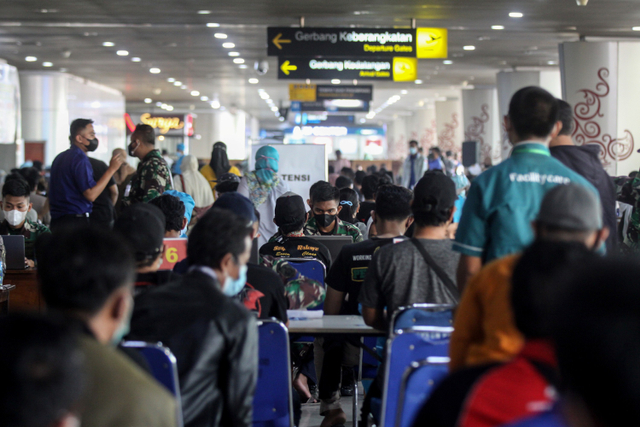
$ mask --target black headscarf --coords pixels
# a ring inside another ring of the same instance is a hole
[[[221,142],[216,142],[213,147],[212,153],[209,165],[212,168],[216,175],[216,179],[217,179],[230,170],[230,166],[227,154],[227,147],[225,143]]]

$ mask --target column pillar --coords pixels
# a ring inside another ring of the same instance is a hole
[[[478,141],[480,144],[480,161],[484,164],[490,164],[497,163],[501,160],[500,137],[500,132],[497,103],[497,90],[493,88],[481,89],[463,90],[462,95],[464,118],[463,122],[464,126],[464,140],[469,141]]]
[[[436,118],[437,144],[442,152],[450,151],[460,153],[462,145],[462,141],[464,137],[462,124],[463,120],[462,109],[462,103],[460,99],[454,100],[436,101]]]
[[[432,146],[437,145],[436,136],[436,127],[435,106],[432,104],[426,104],[425,106],[415,111],[413,115],[408,122],[408,140],[414,140],[418,141],[420,146],[426,151]]]
[[[387,137],[388,149],[387,158],[391,160],[403,160],[408,154],[408,142],[407,121],[405,117],[397,117],[387,125]]]

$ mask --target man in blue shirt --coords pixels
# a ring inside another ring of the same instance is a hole
[[[562,126],[558,119],[558,105],[556,99],[544,89],[532,86],[524,88],[515,93],[511,100],[508,114],[503,120],[510,141],[514,146],[511,157],[483,173],[474,180],[470,188],[453,246],[454,250],[461,253],[457,274],[457,282],[461,292],[470,277],[479,271],[484,263],[522,250],[533,241],[534,236],[531,224],[539,210],[542,199],[548,190],[559,184],[577,183],[585,186],[597,194],[595,188],[581,176],[551,157],[548,146],[550,139],[557,135]]]
[[[55,230],[67,226],[88,225],[93,203],[106,187],[113,176],[125,159],[117,154],[112,157],[108,168],[96,184],[93,178],[93,170],[86,152],[95,151],[99,142],[96,137],[92,119],[76,119],[70,125],[70,148],[56,156],[51,167],[49,200],[51,216],[51,229]]]

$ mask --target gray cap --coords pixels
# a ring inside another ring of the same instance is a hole
[[[536,221],[545,225],[571,230],[581,231],[600,230],[603,226],[602,207],[598,196],[584,186],[572,183],[565,185],[559,185],[548,191],[542,201],[540,211]]]

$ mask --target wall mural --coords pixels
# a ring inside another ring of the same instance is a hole
[[[450,123],[445,123],[443,131],[438,136],[438,145],[440,149],[443,153],[447,151],[457,152],[461,152],[461,147],[455,143],[455,131],[459,124],[458,119],[457,113],[452,113],[452,119]]]
[[[485,141],[484,137],[486,133],[485,126],[490,120],[490,106],[486,103],[481,105],[481,112],[480,116],[473,116],[472,119],[473,122],[468,126],[465,132],[465,139],[469,141],[477,141],[480,143],[481,161],[485,164],[492,164],[492,145],[490,141]]]

